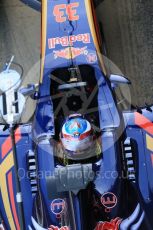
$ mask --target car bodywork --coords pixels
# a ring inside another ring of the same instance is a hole
[[[152,229],[153,222],[151,210],[153,209],[153,146],[152,142],[153,128],[153,108],[148,106],[142,109],[129,111],[119,111],[111,82],[107,75],[101,52],[101,42],[94,13],[94,4],[89,0],[66,1],[62,0],[43,0],[42,5],[42,43],[40,84],[37,99],[37,105],[34,118],[32,123],[17,125],[15,131],[15,140],[18,169],[22,196],[22,200],[18,199],[15,178],[15,162],[13,156],[13,148],[9,130],[1,124],[0,139],[1,152],[0,157],[0,212],[4,227],[8,230],[22,229],[26,230],[61,229],[79,230],[108,229]],[[61,126],[65,118],[74,112],[85,114],[95,128],[100,148],[100,153],[95,152],[95,156],[77,161],[61,159],[56,148],[59,143],[59,135]],[[69,82],[71,72],[70,68],[79,73],[84,81],[90,86],[82,90],[76,86],[61,93],[58,87]],[[18,203],[23,203],[23,215],[19,212]],[[36,1],[31,1],[31,5],[35,8],[33,4]],[[76,102],[74,107],[72,101]]]
[[[38,11],[41,11],[41,6],[42,0],[21,0],[23,3],[29,6]],[[95,7],[96,6],[97,6],[105,0],[94,0]]]

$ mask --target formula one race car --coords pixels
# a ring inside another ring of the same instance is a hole
[[[118,106],[114,90],[121,84],[130,84],[129,80],[123,76],[115,75],[107,76],[101,52],[101,41],[94,11],[94,2],[90,0],[42,0],[42,47],[41,74],[39,87],[31,84],[26,87],[21,87],[21,78],[19,73],[11,68],[12,59],[5,67],[0,74],[0,109],[2,121],[0,128],[0,211],[1,229],[10,230],[111,230],[126,230],[153,229],[153,220],[152,216],[153,202],[153,107],[146,106],[146,108],[121,111]],[[23,125],[20,121],[27,95],[38,101],[33,121]]]

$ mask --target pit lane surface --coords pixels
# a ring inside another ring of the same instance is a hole
[[[99,5],[97,12],[98,18],[102,22],[108,51],[108,56],[121,70],[132,82],[133,86],[132,95],[132,102],[140,106],[145,104],[145,102],[153,104],[153,38],[153,0],[106,0]]]
[[[105,0],[104,2],[100,3],[97,9],[97,14],[99,19],[102,23],[107,47],[107,55],[132,82],[133,83],[132,102],[138,105],[144,105],[145,102],[152,103],[153,101],[153,53],[153,0]],[[40,13],[36,12],[18,1],[20,0],[0,0],[0,67],[13,53],[15,56],[15,61],[20,63],[24,69],[24,85],[31,82],[38,82],[39,78],[39,65],[40,43]],[[31,116],[34,110],[34,103],[29,100],[27,108],[24,114],[24,121],[28,120]],[[110,72],[112,72],[112,68],[110,66]],[[113,69],[116,73],[119,71]]]
[[[24,70],[23,83],[25,86],[29,83],[35,82],[35,83],[39,82],[39,73],[40,67],[39,63],[40,53],[40,13],[33,10],[23,4],[18,0],[0,0],[0,68],[2,68],[5,63],[12,55],[16,55],[14,61],[22,65]],[[35,102],[28,98],[26,109],[22,118],[25,123],[30,118],[34,111],[35,106]]]

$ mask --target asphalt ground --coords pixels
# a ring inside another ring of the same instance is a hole
[[[137,104],[139,106],[143,106],[145,102],[149,104],[153,104],[153,0],[106,0],[99,5],[97,12],[98,17],[102,24],[107,48],[107,56],[117,65],[124,75],[126,75],[131,81],[133,86],[131,98],[133,104]]]
[[[142,106],[146,103],[151,104],[153,101],[153,27],[153,0],[106,0],[98,5],[97,12],[98,20],[102,23],[106,44],[107,54],[108,58],[119,68],[115,68],[107,62],[107,67],[109,68],[109,72],[121,72],[131,80],[133,86],[132,93],[132,103]],[[24,69],[24,79],[23,84],[26,85],[27,83],[39,81],[39,74],[40,66],[39,68],[40,46],[40,13],[33,10],[16,0],[0,0],[0,67],[2,67],[5,62],[11,55],[15,55],[15,61],[21,64]],[[31,100],[28,100],[27,106],[24,115],[23,121],[27,121],[33,113],[35,105]]]
[[[7,59],[7,62],[12,55],[16,56],[15,57],[14,61],[18,63],[22,66],[24,70],[23,81],[23,85],[25,86],[29,83],[35,83],[39,82],[40,63],[40,36],[41,38],[40,30],[41,30],[40,26],[40,22],[41,18],[39,13],[19,2],[19,0],[0,0],[0,68],[2,68]],[[22,119],[23,122],[27,122],[31,117],[34,111],[35,107],[35,102],[29,98],[27,101],[26,108],[23,114]],[[16,69],[19,70],[19,68]]]

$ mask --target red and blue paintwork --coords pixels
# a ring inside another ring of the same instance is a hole
[[[39,97],[33,122],[25,125],[19,125],[15,133],[17,150],[17,155],[21,188],[23,201],[25,226],[24,230],[37,229],[65,229],[76,230],[111,229],[117,230],[136,229],[152,229],[153,223],[152,213],[153,205],[153,111],[152,107],[143,109],[139,111],[120,112],[117,107],[116,100],[108,78],[106,76],[106,72],[100,52],[101,41],[100,41],[93,11],[93,3],[89,0],[42,0],[42,49],[41,74],[39,92]],[[53,105],[53,101],[51,95],[51,73],[57,69],[73,66],[87,65],[91,67],[98,83],[97,99],[98,103],[98,109],[97,111],[101,133],[102,152],[101,157],[94,160],[89,159],[89,163],[92,163],[92,168],[95,173],[95,177],[85,190],[81,190],[78,194],[66,192],[57,192],[53,185],[47,183],[48,177],[54,175],[55,168],[64,167],[55,156],[54,150],[54,136],[56,131]],[[14,176],[14,165],[11,141],[8,130],[4,131],[1,125],[0,138],[0,144],[1,148],[0,157],[0,213],[6,230],[21,230],[18,215],[16,199],[16,190]],[[31,186],[31,178],[29,174],[28,155],[29,151],[34,152],[36,164],[33,169],[37,175],[35,187]],[[73,210],[69,209],[70,203],[73,203]],[[63,219],[61,221],[61,213],[64,213]],[[32,195],[32,187],[36,189]]]

